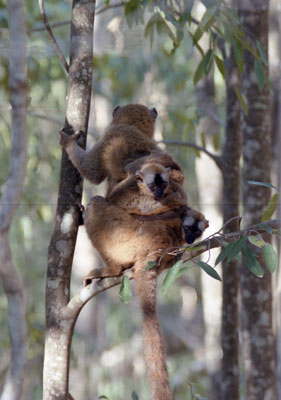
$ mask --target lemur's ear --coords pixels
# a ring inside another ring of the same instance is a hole
[[[143,179],[143,175],[141,171],[139,170],[138,169],[135,173],[135,176],[136,180],[141,181],[142,183]]]
[[[116,106],[113,111],[113,119],[117,114],[118,112],[121,108],[121,106]]]
[[[150,114],[154,121],[155,121],[158,115],[158,113],[156,109],[154,108],[150,108],[152,109],[149,109]]]

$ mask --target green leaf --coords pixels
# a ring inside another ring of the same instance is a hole
[[[259,237],[254,235],[249,235],[251,236],[247,236],[249,237],[247,238],[250,243],[257,247],[262,248],[265,244],[264,240],[263,239]]]
[[[183,260],[179,260],[181,261],[176,262],[169,270],[164,279],[162,287],[162,293],[165,294],[166,294],[168,290],[175,281],[177,279],[184,273],[186,269],[185,268],[183,272],[182,269]]]
[[[203,132],[201,132],[201,139],[202,147],[206,148],[206,144],[205,133]]]
[[[129,278],[125,275],[126,276],[123,276],[122,280],[119,294],[121,302],[126,303],[131,299],[132,295],[131,287]]]
[[[226,70],[223,60],[216,55],[214,55],[215,62],[218,68],[218,69],[225,80],[226,74]]]
[[[150,38],[150,42],[151,46],[152,47],[154,36],[154,25],[152,23],[148,22],[145,28],[144,33],[144,37],[147,38],[149,37]]]
[[[264,65],[268,65],[268,62],[266,53],[260,41],[258,39],[257,41],[257,45],[261,59],[264,64]]]
[[[243,237],[238,240],[239,241],[234,242],[234,244],[227,258],[227,262],[229,262],[237,256],[241,250],[247,240],[247,239]]]
[[[235,242],[230,242],[232,243],[228,243],[224,248],[217,258],[215,262],[215,266],[219,264],[222,261],[229,255],[231,251],[234,246]]]
[[[276,253],[271,244],[267,243],[262,247],[262,251],[264,259],[265,264],[268,270],[272,273],[274,273],[278,265],[278,257]]]
[[[140,23],[144,24],[143,13],[144,11],[142,6],[138,0],[129,0],[129,1],[125,3],[124,9],[124,13],[127,23],[130,28],[132,27],[133,23],[137,24]]]
[[[199,64],[194,74],[193,81],[194,86],[196,86],[196,85],[200,80],[203,77],[204,73],[204,59],[206,58],[203,58],[201,62]]]
[[[262,219],[262,222],[264,222],[270,219],[273,215],[276,209],[277,209],[279,198],[278,194],[274,194],[271,198],[265,210],[264,211]]]
[[[217,151],[219,148],[219,135],[220,134],[217,133],[213,134],[213,146],[215,151]]]
[[[206,29],[208,29],[210,25],[209,24],[215,19],[213,18],[217,10],[217,6],[212,6],[208,8],[207,9],[202,18],[201,21],[200,25],[204,27]]]
[[[243,110],[246,115],[248,114],[248,108],[245,100],[243,96],[238,88],[239,87],[234,86],[233,88],[238,99]]]
[[[205,250],[209,247],[206,245],[192,245],[188,247],[186,247],[185,246],[184,251],[196,251]]]
[[[240,37],[236,36],[236,38],[243,46],[245,48],[255,57],[256,57],[256,55],[255,51],[251,45],[246,41],[244,40]]]
[[[255,58],[254,64],[254,68],[255,72],[258,82],[259,91],[263,91],[262,90],[264,86],[265,80],[265,76],[263,67],[260,62],[256,59]]]
[[[207,77],[210,71],[212,66],[213,54],[213,50],[211,49],[209,49],[205,55],[204,58],[204,72]]]
[[[109,400],[108,397],[107,397],[103,395],[102,395],[97,398],[100,400]]]
[[[244,63],[244,56],[243,45],[239,41],[234,38],[232,38],[232,42],[236,63],[241,74],[243,73]]]
[[[154,261],[149,261],[145,269],[145,270],[149,270],[153,268],[156,264],[156,262]]]
[[[132,400],[139,400],[139,398],[136,392],[134,391],[133,390],[132,396]]]
[[[273,185],[269,183],[265,182],[255,181],[249,180],[248,183],[254,185],[262,186],[270,188],[273,188],[277,190],[277,189],[278,188]]]
[[[201,38],[204,32],[200,26],[199,25],[195,32],[193,36],[192,34],[193,41],[194,46]]]
[[[199,261],[197,262],[196,262],[208,275],[217,280],[222,281],[221,277],[219,275],[215,269],[208,264],[204,262],[200,261]]]
[[[253,274],[258,277],[263,277],[264,273],[264,271],[262,267],[258,261],[257,260],[255,255],[252,251],[249,246],[245,245],[241,250],[244,263]]]

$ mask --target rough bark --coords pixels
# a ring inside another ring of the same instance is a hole
[[[8,237],[9,229],[21,196],[26,168],[27,154],[27,144],[26,119],[28,91],[27,78],[27,63],[26,44],[25,21],[22,0],[9,0],[7,4],[8,8],[10,36],[10,53],[9,82],[12,110],[12,136],[10,158],[10,169],[8,179],[5,185],[0,206],[0,275],[5,293],[7,297],[8,307],[9,329],[11,348],[11,356],[9,368],[0,396],[1,400],[17,400],[21,398],[22,392],[27,351],[27,332],[23,291],[23,286],[20,276],[13,263]]]
[[[242,121],[243,147],[243,187],[244,221],[245,225],[257,223],[261,220],[263,211],[270,198],[270,191],[266,188],[250,185],[247,181],[252,180],[266,182],[270,182],[271,149],[270,138],[270,104],[269,91],[266,85],[260,93],[254,71],[254,57],[246,50],[244,61],[244,71],[242,81],[242,89],[248,105],[248,115],[243,114]],[[264,278],[260,279],[250,273],[244,264],[241,270],[241,295],[243,311],[242,319],[244,334],[248,341],[250,366],[246,373],[246,400],[272,400],[276,398],[275,362],[274,339],[272,328],[272,307],[271,276],[269,272],[265,272]],[[243,28],[252,47],[256,50],[256,39],[261,42],[266,52],[268,47],[268,1],[258,0],[254,2],[243,1],[240,11]]]
[[[240,106],[233,87],[239,85],[240,78],[234,55],[232,50],[228,58],[225,57],[226,69],[226,114],[225,141],[222,156],[223,166],[222,170],[223,174],[223,220],[224,224],[231,219],[233,220],[225,226],[224,233],[239,231],[239,219],[236,218],[239,214],[240,174],[240,169],[239,164],[241,152],[240,127]],[[238,261],[235,259],[228,263],[225,259],[223,262],[223,294],[221,339],[223,355],[222,361],[221,384],[221,399],[225,399],[230,396],[232,400],[239,400],[239,365],[238,354],[239,350],[238,339]]]
[[[48,252],[48,264],[46,288],[46,329],[45,352],[43,378],[44,382],[43,399],[48,400],[55,399],[66,400],[68,396],[69,363],[71,340],[76,318],[64,318],[62,311],[69,301],[70,295],[70,287],[71,269],[79,222],[80,208],[82,192],[82,178],[72,164],[63,150],[57,210],[54,229],[51,239]],[[93,40],[93,29],[95,5],[95,0],[81,1],[73,0],[70,45],[70,58],[69,79],[66,114],[65,131],[70,134],[78,130],[84,131],[81,145],[85,148],[91,97],[92,78]]]
[[[281,398],[281,295],[280,291],[281,283],[281,241],[280,238],[277,242],[277,246],[279,261],[279,267],[277,273],[277,278],[275,282],[275,289],[276,299],[275,304],[276,336],[277,364],[277,399]],[[275,72],[276,76],[273,84],[276,92],[277,92],[276,106],[274,116],[275,114],[275,123],[272,130],[272,132],[275,127],[275,131],[273,135],[275,138],[275,147],[273,142],[272,145],[273,153],[275,156],[275,160],[278,171],[277,173],[278,179],[278,192],[281,193],[281,159],[280,155],[281,141],[281,66],[279,61],[279,67]],[[274,19],[276,19],[278,43],[278,52],[275,57],[279,60],[281,59],[281,14],[279,1],[275,1],[275,6],[271,11],[273,15],[274,12]],[[277,211],[277,217],[281,219],[281,201],[279,204]]]

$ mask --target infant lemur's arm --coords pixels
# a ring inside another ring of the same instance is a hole
[[[106,197],[110,203],[122,208],[131,214],[150,215],[159,214],[187,205],[187,196],[182,185],[173,179],[173,170],[165,167],[159,163],[146,161],[145,157],[143,163],[139,170],[135,170],[131,165],[131,170],[136,172],[129,172],[128,177],[124,180],[116,184]],[[178,181],[183,181],[183,176],[181,171],[176,170]],[[150,161],[150,156],[146,158]],[[181,174],[181,179],[178,178]]]

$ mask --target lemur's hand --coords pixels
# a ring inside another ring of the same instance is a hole
[[[78,138],[81,136],[82,132],[83,131],[76,131],[74,134],[70,135],[66,134],[63,128],[59,133],[60,133],[60,144],[63,148],[67,148],[71,143],[76,142],[77,142]]]

